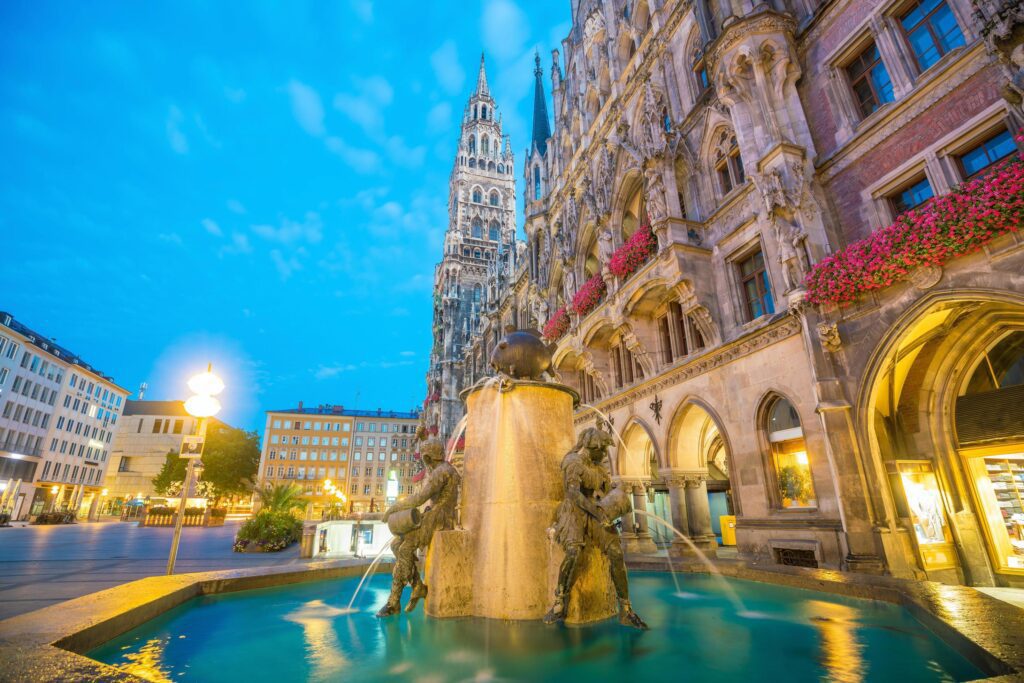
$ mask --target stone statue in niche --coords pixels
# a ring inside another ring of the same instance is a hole
[[[656,222],[663,220],[668,216],[667,204],[665,198],[664,182],[660,172],[655,166],[651,165],[644,170],[647,207],[647,212],[651,221]]]
[[[427,475],[415,493],[393,504],[385,513],[383,518],[395,536],[391,546],[396,559],[392,575],[392,586],[388,601],[377,613],[378,618],[397,614],[401,609],[401,594],[406,585],[412,586],[412,591],[406,612],[414,610],[418,602],[427,596],[428,588],[422,580],[417,563],[417,551],[428,549],[435,531],[452,529],[455,523],[461,477],[452,465],[446,461],[443,446],[437,438],[421,440],[420,453]],[[432,503],[420,515],[419,508],[428,502]]]
[[[658,100],[649,81],[646,86],[642,128],[640,137],[641,149],[645,157],[649,159],[660,156],[665,150],[667,146],[667,141],[664,121]]]
[[[629,495],[621,488],[612,488],[611,477],[604,464],[613,441],[609,433],[591,426],[581,433],[573,449],[562,459],[561,470],[565,496],[556,511],[553,530],[554,540],[565,550],[565,557],[560,567],[554,603],[544,618],[546,624],[565,620],[569,599],[569,595],[579,574],[584,548],[596,546],[609,560],[611,576],[619,603],[619,622],[638,629],[648,629],[647,624],[633,611],[629,598],[628,580],[620,538],[614,523],[618,518],[632,510]]]
[[[614,252],[613,236],[609,229],[605,227],[600,234],[598,238],[598,247],[599,259],[602,265],[607,266]]]
[[[565,270],[562,283],[564,295],[564,299],[567,305],[571,304],[573,298],[576,292],[575,271],[570,267]]]
[[[805,261],[804,241],[807,236],[796,225],[781,217],[773,216],[773,220],[778,246],[778,260],[781,266],[784,281],[787,292],[802,286],[803,280],[807,272],[807,267]]]

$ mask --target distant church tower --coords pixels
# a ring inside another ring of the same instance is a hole
[[[510,143],[502,131],[501,117],[489,92],[483,55],[481,58],[478,80],[464,112],[457,151],[449,183],[449,220],[442,259],[435,269],[434,297],[433,346],[428,381],[427,426],[436,426],[441,439],[449,439],[465,410],[459,396],[464,387],[463,352],[477,328],[486,303],[488,269],[502,254],[515,249],[516,231],[514,161]]]

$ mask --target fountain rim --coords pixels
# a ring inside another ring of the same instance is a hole
[[[528,386],[547,388],[554,389],[569,394],[573,402],[573,410],[578,409],[581,403],[581,398],[578,392],[567,385],[555,382],[547,382],[538,380],[526,379],[508,378],[512,383],[514,388]],[[480,382],[460,392],[459,397],[463,403],[467,403],[469,396],[476,392],[486,389],[489,385],[485,383]],[[493,379],[496,377],[490,377],[487,379]]]

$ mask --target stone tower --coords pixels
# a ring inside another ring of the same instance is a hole
[[[484,59],[482,55],[476,86],[464,111],[457,149],[449,184],[449,220],[442,259],[435,269],[434,296],[433,346],[428,381],[427,426],[437,427],[439,437],[448,440],[465,411],[459,395],[464,388],[463,352],[477,328],[488,297],[488,271],[508,252],[515,249],[516,234],[514,160],[509,141],[502,131],[501,119],[488,87]]]

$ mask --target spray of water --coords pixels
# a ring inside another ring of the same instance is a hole
[[[661,524],[685,542],[688,546],[699,558],[719,585],[737,613],[742,615],[750,614],[735,590],[705,554],[685,535],[671,523],[659,516],[642,510],[633,511]]]
[[[607,426],[624,450],[629,450],[618,431],[614,427],[611,420],[608,415],[594,406],[589,404],[581,404],[581,407],[591,409],[601,417],[605,422]]]
[[[390,550],[390,544],[386,544],[369,565],[364,573],[353,594],[346,611],[351,613],[355,611],[354,604],[367,578],[373,571],[383,558],[385,553]]]

